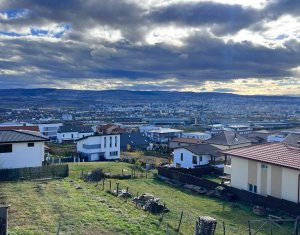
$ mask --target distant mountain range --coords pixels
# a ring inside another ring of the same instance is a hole
[[[255,101],[292,103],[296,104],[300,102],[300,97],[278,96],[244,96],[227,93],[205,92],[201,93],[185,92],[152,91],[140,91],[118,90],[106,90],[102,91],[82,90],[54,89],[40,88],[42,89],[0,89],[0,107],[3,108],[30,107],[34,106],[41,107],[55,106],[84,107],[95,104],[129,104],[127,103],[138,104],[155,103],[159,102],[168,103],[177,103],[183,101],[208,101],[214,99],[231,99],[234,101],[240,100],[242,102]]]

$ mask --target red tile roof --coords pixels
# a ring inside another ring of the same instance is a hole
[[[300,170],[300,148],[289,145],[282,143],[265,143],[267,144],[254,145],[230,150],[222,151],[227,155],[244,158],[256,161],[268,163],[295,169]]]
[[[191,138],[174,138],[171,140],[169,141],[172,142],[185,143],[196,144],[202,143],[202,141],[197,139]]]
[[[33,131],[40,132],[39,129],[39,127],[37,126],[0,126],[0,130],[24,130]]]

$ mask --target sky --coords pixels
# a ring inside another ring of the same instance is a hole
[[[188,0],[53,0],[49,1],[31,0],[0,0],[0,88],[53,88],[103,90],[109,89],[182,91],[205,92],[222,92],[249,95],[300,95],[300,0]]]

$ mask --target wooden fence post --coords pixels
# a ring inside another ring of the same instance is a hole
[[[248,227],[249,235],[251,235],[251,225],[249,220],[248,222]]]
[[[105,178],[103,178],[102,189],[103,190],[104,190],[105,184]]]
[[[117,184],[117,190],[116,188],[117,192],[116,190],[116,195],[118,198],[119,190],[119,183],[115,183]]]
[[[223,223],[223,235],[226,235],[225,224],[224,220]]]
[[[178,226],[177,231],[178,233],[180,230],[180,228],[183,216],[183,212],[182,210],[181,214]]]

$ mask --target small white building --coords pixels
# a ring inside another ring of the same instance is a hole
[[[206,165],[222,159],[222,155],[219,153],[219,149],[211,145],[207,144],[198,144],[194,145],[178,148],[174,150],[173,155],[173,164],[178,168],[192,168],[203,165]]]
[[[85,137],[90,136],[94,134],[94,132],[91,126],[62,126],[58,129],[57,138],[58,142],[61,143],[65,142],[66,141],[74,141]]]
[[[42,166],[44,159],[44,149],[45,147],[44,142],[49,140],[44,136],[37,132],[30,131],[8,130],[0,130],[0,169],[24,168],[27,167],[37,167]]]
[[[251,132],[252,134],[252,128],[249,127],[251,126],[245,125],[230,125],[229,127],[228,125],[228,130],[230,130],[237,133],[242,136],[248,136]]]
[[[181,138],[182,136],[183,131],[182,130],[167,128],[158,127],[160,128],[156,130],[152,130],[147,132],[147,136],[154,142],[160,144],[166,144],[173,138]]]
[[[291,201],[295,203],[300,203],[300,148],[282,143],[267,143],[265,144],[256,145],[224,151],[226,158],[231,158],[231,164],[225,166],[224,171],[225,174],[229,174],[231,178],[231,186],[240,189],[245,190],[265,196],[270,196]]]
[[[120,134],[112,134],[110,135],[98,135],[88,136],[81,139],[77,140],[77,152],[88,161],[110,160],[116,160],[120,158]]]
[[[213,125],[208,125],[206,133],[208,133],[212,135],[215,135],[223,131],[224,129],[224,125],[222,124],[211,124]]]
[[[201,140],[207,140],[211,138],[211,134],[202,132],[184,132],[182,135],[183,138],[191,138]]]
[[[45,136],[49,137],[51,139],[57,139],[57,133],[60,126],[64,126],[63,125],[62,123],[41,123],[43,124],[38,124],[40,132]]]

